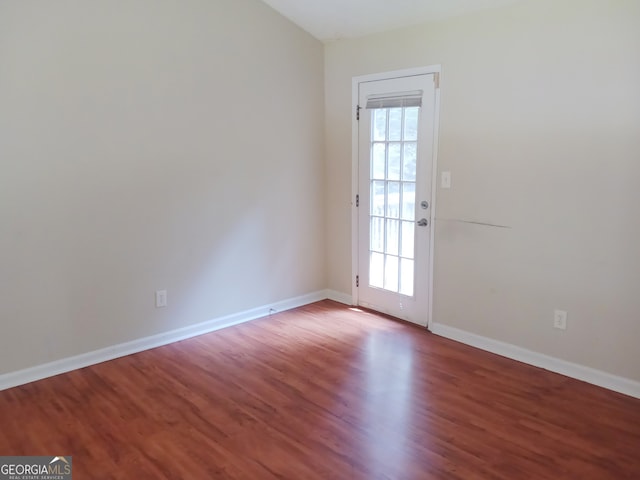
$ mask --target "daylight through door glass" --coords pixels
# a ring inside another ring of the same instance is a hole
[[[414,255],[417,140],[419,107],[372,109],[371,125],[370,206],[370,251],[369,282],[370,286],[410,296],[414,294]]]

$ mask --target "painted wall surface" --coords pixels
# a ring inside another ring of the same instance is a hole
[[[0,8],[0,374],[208,320],[325,288],[324,245],[324,134],[323,45],[257,0],[56,0],[52,1],[4,0]],[[169,307],[154,308],[154,292],[167,288]]]
[[[453,189],[437,191],[434,298],[434,321],[630,379],[640,380],[640,213],[640,2],[633,0],[530,0],[508,7],[357,39],[328,43],[325,54],[328,282],[329,288],[346,293],[351,292],[351,81],[354,76],[441,63],[442,67],[439,171],[452,171]],[[568,310],[568,330],[553,330],[553,309]],[[466,220],[507,226],[500,228],[470,224]]]

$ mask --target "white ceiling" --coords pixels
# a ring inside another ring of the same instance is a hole
[[[320,40],[327,41],[341,38],[356,37],[400,27],[432,21],[488,8],[492,8],[517,2],[521,0],[262,0],[274,9]]]

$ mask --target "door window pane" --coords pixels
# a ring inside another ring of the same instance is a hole
[[[403,139],[406,141],[413,141],[417,140],[417,127],[418,123],[419,107],[409,107],[405,109],[404,135]]]
[[[400,222],[397,220],[392,220],[388,219],[386,222],[386,246],[385,253],[396,255],[400,254],[399,253],[399,234]]]
[[[375,109],[373,112],[373,129],[372,136],[374,141],[386,141],[387,115],[387,109]]]
[[[413,296],[414,290],[414,262],[415,261],[403,258],[399,261],[401,262],[400,267],[400,293],[405,294],[403,295]]]
[[[399,218],[400,204],[400,182],[387,182],[388,190],[387,203],[387,207],[386,216],[390,218]]]
[[[400,180],[401,160],[401,154],[402,144],[399,142],[395,143],[389,143],[389,150],[388,167],[387,180]]]
[[[386,143],[374,143],[372,151],[372,160],[371,179],[385,179],[386,150]]]
[[[415,183],[406,183],[406,182],[402,184],[402,219],[409,220],[415,220]]]
[[[414,142],[405,142],[403,148],[403,166],[402,179],[406,181],[416,181],[416,164],[417,144]]]
[[[385,262],[384,287],[386,290],[390,290],[396,292],[398,291],[399,277],[399,266],[398,257],[391,255],[386,255]]]
[[[381,288],[383,288],[384,284],[384,255],[379,253],[372,252],[370,255],[369,282],[371,286]]]
[[[403,108],[389,108],[389,120],[388,141],[398,141],[402,140],[402,122]]]
[[[404,221],[406,222],[402,222],[401,249],[400,255],[404,257],[410,259],[414,258],[415,227],[415,223],[413,221],[409,222]]]
[[[370,248],[372,251],[383,252],[384,250],[385,221],[384,218],[378,217],[371,217],[370,242]]]
[[[385,216],[385,181],[372,181],[371,192],[371,215],[380,216]]]

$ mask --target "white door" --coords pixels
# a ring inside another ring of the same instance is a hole
[[[359,112],[358,133],[358,259],[357,292],[358,304],[426,327],[429,316],[431,219],[435,116],[435,90],[436,74],[424,74],[391,79],[359,82],[358,87]]]

